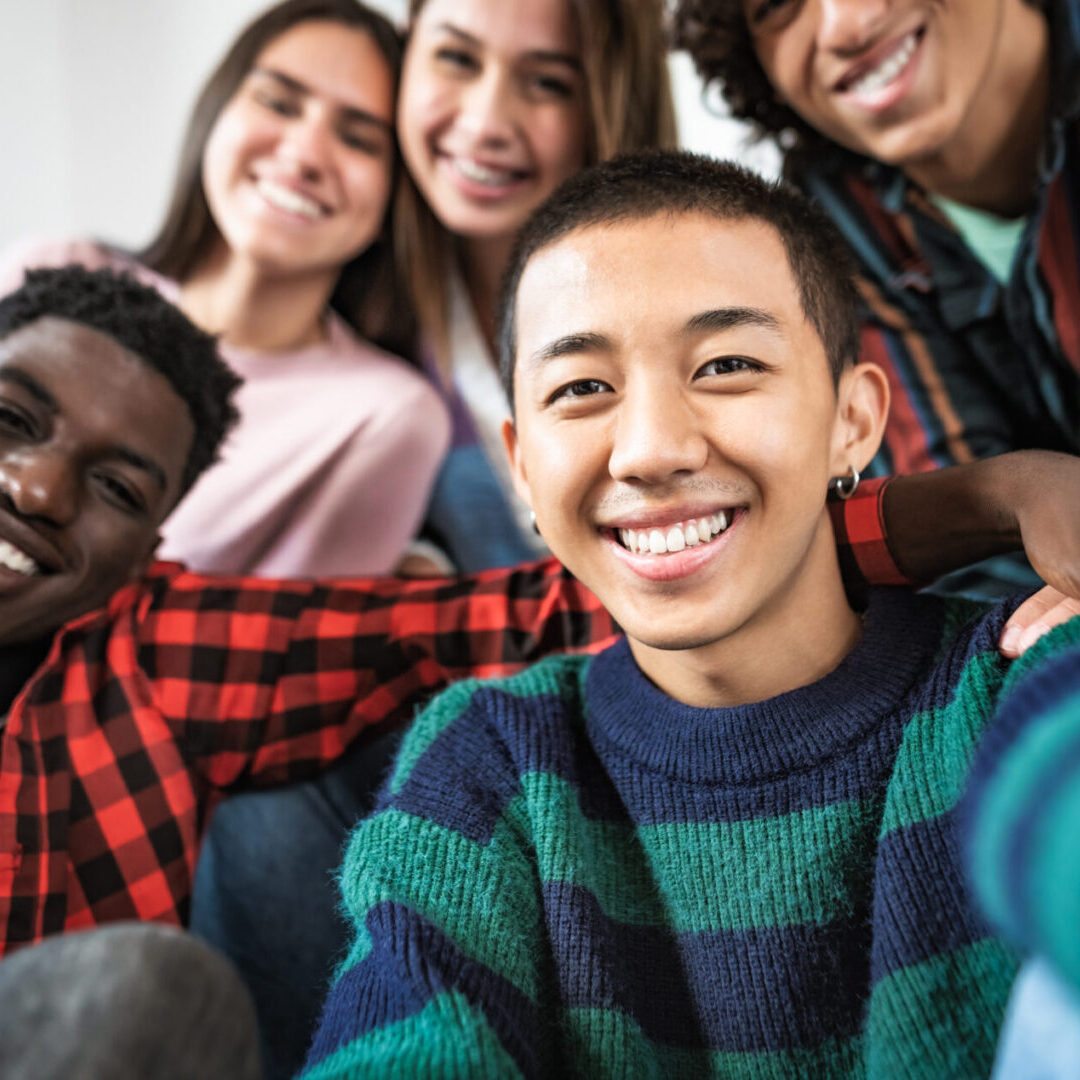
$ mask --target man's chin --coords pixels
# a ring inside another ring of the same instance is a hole
[[[647,648],[666,652],[698,650],[715,644],[729,637],[738,626],[731,619],[703,618],[693,619],[686,617],[694,613],[683,610],[681,617],[670,611],[666,611],[659,615],[649,615],[637,612],[627,612],[625,620],[612,610],[612,615],[629,639]]]
[[[19,644],[35,641],[54,634],[65,625],[101,604],[72,605],[68,611],[58,611],[56,604],[30,606],[15,603],[14,599],[7,601],[0,598],[0,646]]]
[[[695,650],[707,647],[715,644],[726,636],[715,633],[693,633],[689,632],[662,634],[648,632],[638,635],[626,631],[628,637],[632,642],[654,650],[670,652]]]

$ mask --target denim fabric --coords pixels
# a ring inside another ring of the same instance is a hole
[[[290,1078],[303,1063],[335,966],[349,944],[349,931],[338,912],[339,894],[335,876],[352,826],[370,810],[402,733],[396,731],[357,747],[335,768],[317,780],[230,798],[217,810],[205,838],[195,876],[191,927],[233,963],[255,1001],[266,1080]]]
[[[1028,962],[1017,977],[1000,1037],[992,1080],[1080,1080],[1080,995],[1073,986],[1065,983],[1045,960],[1036,959]]]

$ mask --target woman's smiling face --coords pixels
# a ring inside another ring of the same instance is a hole
[[[468,239],[511,238],[530,214],[562,181],[583,167],[586,155],[585,89],[578,29],[568,0],[426,0],[413,21],[406,50],[398,112],[399,137],[406,165],[435,215],[450,232]]]
[[[276,37],[260,53],[253,67],[215,121],[203,157],[203,183],[211,213],[228,248],[275,273],[336,272],[369,245],[379,233],[391,189],[393,157],[393,76],[386,60],[366,31],[326,21],[300,23]]]

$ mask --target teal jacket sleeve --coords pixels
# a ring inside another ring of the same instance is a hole
[[[1075,618],[1049,635],[1016,664],[1003,689],[998,709],[977,755],[962,810],[968,870],[976,895],[990,919],[1021,946],[1048,959],[1075,987],[1080,988],[1080,702],[1080,618]]]

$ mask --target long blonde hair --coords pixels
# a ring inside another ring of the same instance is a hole
[[[585,166],[590,165],[624,152],[676,146],[677,132],[668,71],[662,0],[568,0],[578,20],[587,93]],[[447,284],[458,260],[454,238],[429,209],[410,177],[406,179],[395,197],[393,237],[399,273],[408,284],[427,347],[434,349],[436,362],[445,369],[449,348],[449,310]],[[414,22],[426,0],[409,0],[410,23]]]

